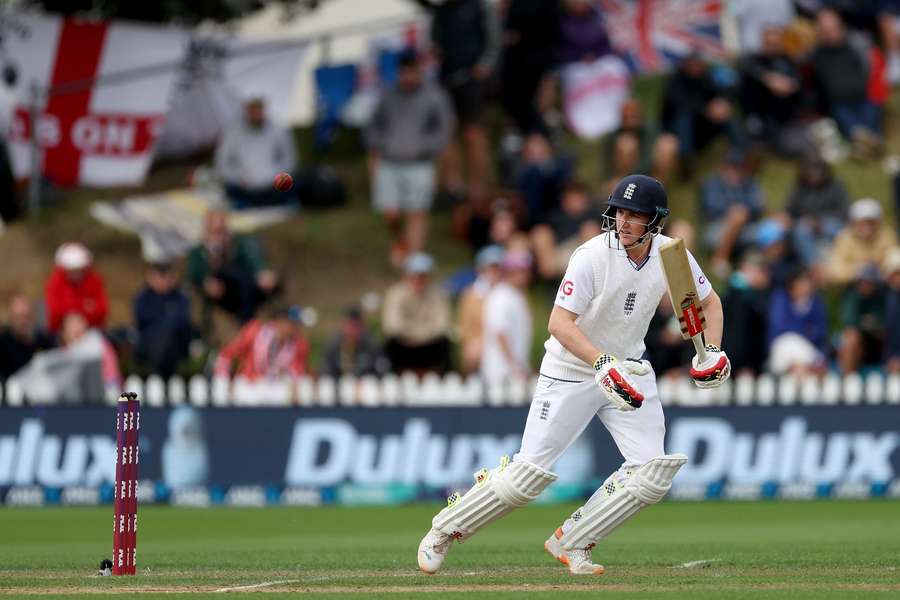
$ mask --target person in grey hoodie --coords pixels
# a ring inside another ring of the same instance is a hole
[[[420,251],[424,248],[427,231],[427,214],[432,202],[435,185],[435,163],[451,137],[455,120],[448,97],[437,85],[424,81],[418,57],[411,49],[401,55],[397,85],[382,95],[366,133],[374,209],[383,214],[394,238],[391,257],[393,263],[400,265],[407,254]]]
[[[245,102],[242,117],[224,131],[215,153],[215,168],[223,182],[226,195],[232,208],[241,209],[275,205],[292,205],[296,203],[296,194],[292,192],[280,192],[273,187],[273,179],[281,172],[294,173],[297,166],[296,150],[293,138],[289,130],[274,123],[267,118],[264,100],[260,97],[252,97]]]

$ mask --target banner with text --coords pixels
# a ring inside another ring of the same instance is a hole
[[[450,490],[469,487],[474,471],[496,465],[500,456],[516,452],[527,413],[525,408],[415,409],[400,408],[294,409],[198,409],[183,407],[175,409],[145,408],[142,413],[140,448],[141,493],[143,500],[189,504],[244,503],[378,503],[440,498]],[[780,497],[784,498],[900,496],[900,426],[895,407],[747,407],[667,410],[669,452],[685,452],[691,459],[676,477],[672,497],[685,499]],[[8,504],[105,501],[111,493],[115,452],[114,409],[60,408],[0,408],[0,500]],[[543,500],[577,499],[591,493],[622,460],[610,437],[599,422],[592,425],[553,468],[561,476]]]

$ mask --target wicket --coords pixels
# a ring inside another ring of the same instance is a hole
[[[125,392],[119,395],[116,424],[117,436],[116,465],[116,480],[114,510],[113,563],[112,575],[134,575],[136,571],[137,496],[138,460],[139,456],[138,441],[140,422],[140,404],[136,393]]]

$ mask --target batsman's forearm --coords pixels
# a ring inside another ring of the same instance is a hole
[[[706,321],[706,328],[704,332],[704,336],[706,343],[715,345],[721,347],[724,324],[724,319],[722,303],[717,293],[714,291],[701,301]]]
[[[551,319],[548,328],[549,332],[557,339],[564,348],[576,356],[587,364],[592,366],[594,362],[602,351],[597,348],[577,326],[574,321],[562,318],[556,319],[551,314]]]

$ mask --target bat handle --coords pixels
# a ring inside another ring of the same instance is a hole
[[[702,333],[691,337],[691,339],[694,345],[698,359],[698,364],[702,365],[706,363],[708,356],[703,342],[703,338]]]

